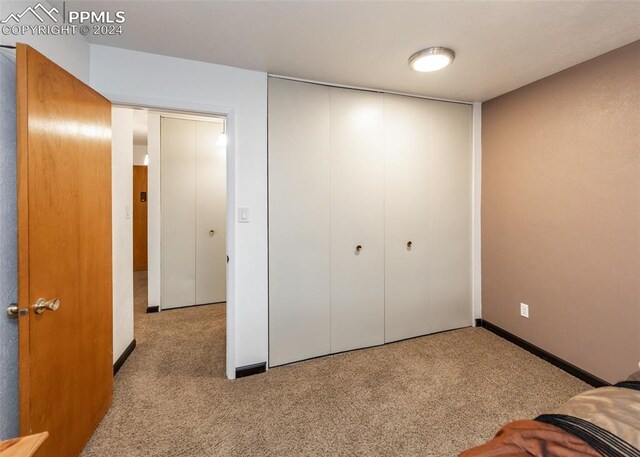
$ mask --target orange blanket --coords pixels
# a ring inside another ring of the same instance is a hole
[[[603,457],[582,440],[554,426],[530,420],[518,420],[510,423],[501,428],[494,439],[483,445],[462,452],[458,457],[594,457]]]

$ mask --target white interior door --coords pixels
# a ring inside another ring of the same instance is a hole
[[[195,226],[195,263],[196,281],[195,304],[203,304],[224,302],[226,299],[226,147],[217,145],[218,137],[223,131],[223,124],[218,122],[208,122],[194,121],[196,125],[195,158],[196,217]]]
[[[331,203],[331,352],[337,352],[384,343],[384,244],[383,149],[383,95],[369,92],[330,88]]]
[[[162,157],[161,186],[161,215],[162,219],[161,246],[162,254],[161,269],[162,281],[161,308],[165,309],[193,305],[196,301],[196,264],[195,260],[196,208],[196,189],[195,185],[196,161],[196,124],[191,120],[161,117],[161,153]]]
[[[431,318],[434,331],[440,331],[469,326],[472,320],[472,265],[471,261],[472,243],[471,215],[472,211],[472,162],[471,153],[472,131],[472,109],[470,105],[442,102],[432,102],[431,135],[430,205],[431,229],[431,263],[430,267],[432,311]]]
[[[269,83],[269,336],[270,365],[274,366],[330,353],[330,240],[329,133],[329,89],[326,87],[270,78]]]
[[[432,328],[431,317],[431,284],[430,267],[431,251],[430,228],[431,219],[430,208],[432,135],[431,118],[433,101],[409,97],[384,94],[385,145],[385,341],[389,342],[430,333]]]

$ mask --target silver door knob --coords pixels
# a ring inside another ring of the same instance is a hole
[[[36,314],[43,314],[46,310],[55,311],[59,308],[60,304],[59,299],[55,298],[48,301],[43,298],[39,298],[33,306],[34,310],[35,310]]]
[[[209,233],[210,236],[214,236],[215,232],[215,230],[210,230]]]
[[[10,316],[17,316],[19,313],[19,309],[17,305],[18,304],[11,304],[7,309],[7,315]]]

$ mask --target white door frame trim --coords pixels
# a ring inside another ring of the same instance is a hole
[[[111,101],[113,105],[142,108],[146,108],[154,111],[175,112],[189,114],[197,114],[226,117],[226,131],[228,139],[226,156],[227,170],[227,238],[226,242],[229,259],[227,270],[226,337],[226,375],[228,379],[235,379],[236,327],[236,264],[235,260],[236,244],[236,221],[235,217],[236,197],[236,143],[235,139],[236,125],[236,111],[234,107],[218,105],[187,102],[182,100],[104,93],[103,95]],[[159,214],[155,215],[159,220],[160,214],[160,179],[154,180],[156,184],[152,190],[151,168],[149,174],[149,206],[151,210],[153,198]],[[160,228],[158,224],[156,236],[158,246],[160,250]],[[157,273],[160,274],[160,256],[157,258]],[[160,306],[160,302],[152,304],[151,292],[149,306]],[[149,236],[151,234],[153,224],[149,224]],[[158,177],[161,170],[157,169]]]

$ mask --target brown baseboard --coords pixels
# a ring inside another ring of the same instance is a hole
[[[609,386],[611,384],[592,374],[587,372],[576,366],[540,348],[517,336],[485,320],[480,319],[476,319],[476,326],[484,328],[533,354],[592,386],[597,387]]]
[[[258,363],[241,367],[236,368],[236,379],[257,374],[266,372],[266,362]]]
[[[120,357],[115,362],[113,367],[113,371],[114,377],[120,369],[124,364],[127,359],[136,347],[136,341],[134,338],[131,343],[127,347]]]

